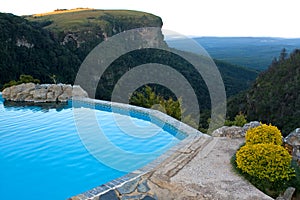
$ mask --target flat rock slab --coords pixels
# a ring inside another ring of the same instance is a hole
[[[110,190],[110,191],[104,194],[99,197],[99,200],[119,200],[119,199],[116,194],[114,190]]]
[[[135,179],[126,183],[122,186],[118,188],[118,192],[121,194],[127,194],[131,193],[135,190],[138,185],[138,183],[140,180],[139,176],[138,178]]]
[[[269,200],[273,199],[260,191],[243,178],[235,173],[230,162],[232,156],[244,141],[244,139],[215,138],[204,148],[186,165],[174,176],[170,178],[170,183],[176,185],[181,185],[187,191],[191,193],[198,194],[196,198],[203,199],[219,199],[242,200]]]

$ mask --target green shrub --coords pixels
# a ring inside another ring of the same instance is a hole
[[[40,83],[40,80],[34,78],[30,75],[26,75],[22,74],[22,76],[21,74],[18,81],[12,80],[10,82],[6,83],[3,85],[3,89],[7,88],[8,87],[15,86],[13,85],[18,85],[24,83],[31,83],[29,82],[36,83]]]
[[[247,131],[245,136],[246,140],[246,145],[253,144],[270,144],[281,145],[282,143],[282,136],[280,130],[275,126],[263,124],[262,125],[254,128],[252,128]]]
[[[242,127],[243,125],[247,123],[246,116],[244,114],[240,113],[239,114],[235,116],[234,121],[228,120],[225,121],[224,125],[227,126],[238,126]]]
[[[291,162],[292,158],[289,154],[286,149],[281,146],[273,144],[261,144],[247,145],[242,147],[237,151],[236,155],[236,159],[237,167],[246,173],[261,180],[266,180],[270,182],[280,182],[289,180],[295,176],[295,171],[291,166]]]
[[[21,75],[20,75],[18,83],[20,84],[21,83],[31,83],[29,82],[36,83],[40,83],[40,80],[34,78],[30,75],[27,75],[23,74]]]
[[[8,87],[15,86],[13,85],[18,85],[17,81],[13,80],[9,81],[9,82],[4,84],[3,86],[3,90],[4,89]]]
[[[185,110],[181,108],[182,101],[181,98],[174,100],[170,98],[166,100],[162,96],[158,95],[154,92],[150,86],[145,86],[142,91],[143,92],[134,92],[130,99],[130,104],[147,108],[150,108],[158,110],[162,112],[164,112],[168,115],[185,123],[195,128],[199,128],[199,122],[197,123],[193,118],[191,115],[183,115],[185,114]]]

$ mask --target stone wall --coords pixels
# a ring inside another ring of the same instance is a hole
[[[44,84],[25,83],[7,88],[2,91],[2,96],[5,100],[23,102],[33,102],[37,103],[48,102],[65,102],[74,97],[80,98],[84,98],[88,97],[87,92],[83,90],[80,86],[76,85],[73,86],[64,84]]]

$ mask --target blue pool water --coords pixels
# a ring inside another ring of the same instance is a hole
[[[52,107],[27,106],[13,105],[4,103],[0,93],[0,199],[11,200],[17,199],[32,200],[38,199],[53,200],[67,199],[67,198],[83,192],[126,174],[129,171],[123,170],[117,166],[121,166],[131,170],[140,168],[146,164],[153,160],[172,146],[181,141],[164,129],[158,129],[158,126],[151,123],[138,117],[131,117],[97,109],[93,111],[97,121],[100,125],[96,128],[94,124],[89,124],[89,118],[85,113],[92,110],[91,108],[80,106],[73,108],[70,104],[54,108]],[[126,127],[125,131],[116,124],[114,115],[120,117],[120,119],[129,120],[140,128],[145,131],[144,136],[139,137],[138,134],[143,134],[138,131],[134,125],[131,131],[135,134],[127,134],[131,126]],[[92,138],[91,140],[96,142],[93,146],[94,152],[98,152],[100,156],[90,154],[90,149],[85,147],[89,144],[82,142],[83,137],[89,137],[89,133]],[[116,153],[118,151],[135,156],[140,159],[132,163],[129,159]],[[98,128],[102,132],[101,140],[96,139]],[[84,128],[77,128],[79,120],[83,120]],[[78,129],[90,132],[86,135],[78,134]],[[74,119],[74,109],[80,114],[77,120]],[[147,137],[147,133],[151,131],[156,134],[151,134]],[[106,138],[104,143],[102,138]],[[110,165],[110,161],[115,164]]]

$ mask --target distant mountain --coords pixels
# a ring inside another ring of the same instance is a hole
[[[284,47],[288,53],[292,52],[295,48],[300,48],[300,38],[294,39],[275,38],[267,37],[197,37],[199,38],[192,38],[197,42],[209,53],[212,58],[216,59],[241,66],[252,68],[258,70],[264,70],[268,68],[272,61],[281,51]],[[184,41],[179,39],[170,39],[166,42],[172,47],[181,49],[184,44]],[[186,49],[189,47],[183,47]]]
[[[0,13],[0,26],[1,30],[0,35],[0,89],[3,84],[12,80],[17,80],[21,74],[27,74],[47,83],[52,82],[50,76],[55,75],[58,82],[67,83],[73,83],[80,65],[90,51],[97,45],[109,37],[124,31],[135,28],[148,27],[162,27],[162,21],[159,17],[146,13],[134,11],[114,10],[76,9],[72,10],[58,10],[54,12],[43,14],[19,17],[11,14]],[[140,49],[126,54],[114,61],[104,74],[99,83],[96,98],[110,100],[111,93],[115,84],[122,75],[132,68],[142,64],[159,62],[169,66],[173,66],[189,80],[193,86],[201,102],[201,107],[205,108],[209,107],[209,95],[204,82],[196,74],[192,67],[182,59],[172,55],[170,56],[168,52],[156,51],[152,49]],[[216,63],[220,71],[225,84],[227,96],[230,96],[248,88],[258,75],[257,71],[248,69],[216,60]],[[158,33],[156,40],[158,40],[165,45],[162,34]],[[161,88],[159,92],[168,96],[168,93],[166,89]]]
[[[273,62],[269,69],[259,75],[254,84],[249,90],[238,95],[231,99],[228,103],[228,115],[232,117],[236,115],[240,111],[246,114],[249,120],[259,120],[266,123],[271,123],[282,129],[284,134],[285,135],[300,126],[300,74],[300,50],[295,50],[288,58],[286,53],[282,52],[278,60]]]

